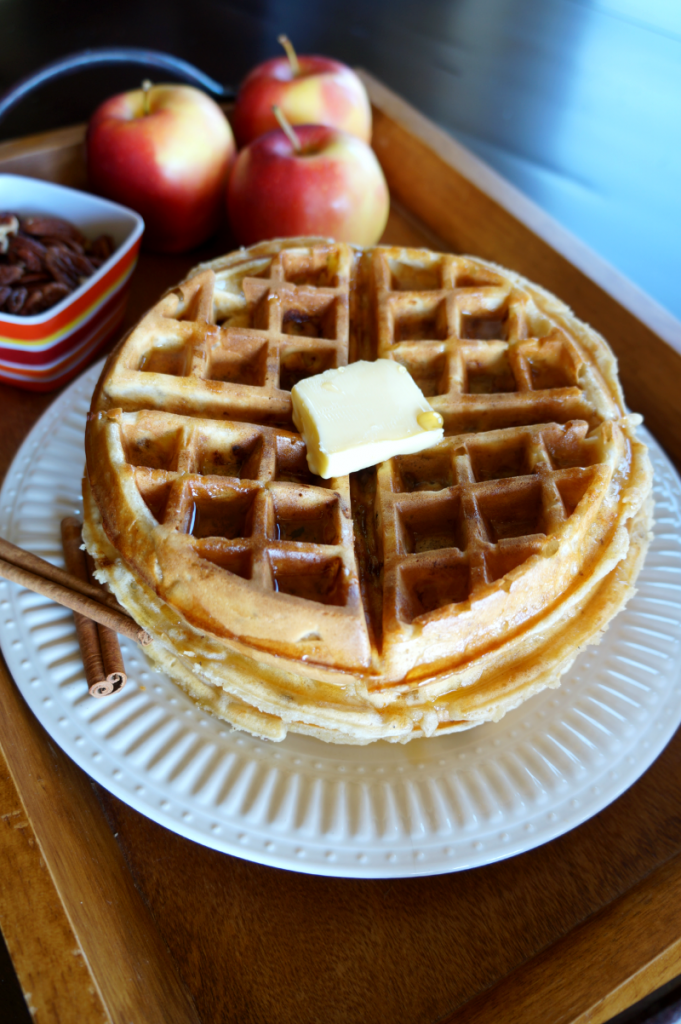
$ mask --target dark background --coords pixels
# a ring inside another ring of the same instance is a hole
[[[315,0],[75,0],[2,0],[0,7],[0,89],[59,56],[91,46],[134,45],[166,51],[185,58],[222,83],[236,85],[253,64],[280,51],[275,37],[286,31],[301,53],[320,52],[368,69],[491,164],[565,226],[681,319],[679,232],[681,225],[681,0]],[[139,84],[140,69],[87,72],[43,89],[0,125],[0,139],[87,119],[97,102],[113,92]]]
[[[0,90],[54,59],[87,47],[132,46],[152,48],[184,58],[223,84],[235,86],[254,64],[279,52],[276,36],[285,31],[301,53],[318,52],[366,68],[465,144],[677,317],[681,318],[679,235],[681,227],[681,0],[325,0],[116,0],[0,0]],[[0,140],[87,120],[96,104],[114,92],[139,85],[144,71],[134,67],[90,70],[44,86],[0,123]],[[0,937],[0,1019],[6,1024],[29,1020]],[[665,993],[622,1016],[622,1024],[650,1020],[679,993],[674,984]],[[665,1024],[680,1018],[666,1012]]]

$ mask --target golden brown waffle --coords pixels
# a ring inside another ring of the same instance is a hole
[[[321,240],[295,239],[256,245],[204,266],[161,300],[111,356],[96,390],[86,440],[89,483],[86,541],[119,598],[157,638],[157,657],[194,695],[236,725],[279,738],[289,728],[344,741],[397,738],[461,727],[500,714],[542,686],[554,684],[575,655],[570,635],[582,642],[597,633],[628,594],[644,548],[651,469],[622,401],[614,358],[604,341],[551,295],[504,269],[469,258],[389,247],[365,251]],[[292,425],[290,391],[296,381],[354,359],[395,358],[407,368],[444,420],[446,439],[434,448],[327,482],[308,472],[304,445]],[[588,621],[570,625],[570,616],[589,607]]]

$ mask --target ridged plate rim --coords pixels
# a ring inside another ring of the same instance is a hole
[[[634,598],[613,622],[599,645],[583,651],[559,688],[541,693],[501,721],[456,735],[398,745],[380,743],[367,747],[341,747],[294,735],[277,745],[237,733],[194,706],[167,678],[154,672],[135,643],[121,639],[129,682],[120,694],[100,700],[88,696],[71,613],[16,585],[0,580],[0,646],[21,694],[54,741],[99,784],[134,809],[181,836],[217,850],[274,867],[336,877],[377,878],[420,876],[473,868],[517,855],[560,836],[604,809],[639,778],[669,742],[681,720],[681,483],[671,463],[653,438],[645,431],[655,469],[656,530]],[[62,516],[81,512],[80,483],[84,463],[83,433],[90,396],[101,371],[100,361],[69,386],[37,422],[18,451],[0,491],[0,534],[60,565],[59,524]]]

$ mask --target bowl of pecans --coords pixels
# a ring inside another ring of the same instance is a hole
[[[137,213],[103,198],[41,180],[0,173],[0,380],[33,390],[50,391],[74,376],[114,334],[123,319],[132,271],[135,266],[144,225]]]

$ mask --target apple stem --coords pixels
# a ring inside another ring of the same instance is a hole
[[[300,73],[300,66],[296,52],[288,37],[284,34],[278,36],[278,41],[283,47],[289,60],[292,72],[294,76],[298,76]]]
[[[150,95],[150,91],[154,84],[149,79],[145,79],[141,85],[143,92],[143,105],[144,115],[148,116],[150,112],[149,107]]]
[[[272,110],[279,124],[291,143],[296,153],[302,153],[302,147],[299,138],[281,109],[278,105],[273,105]]]

